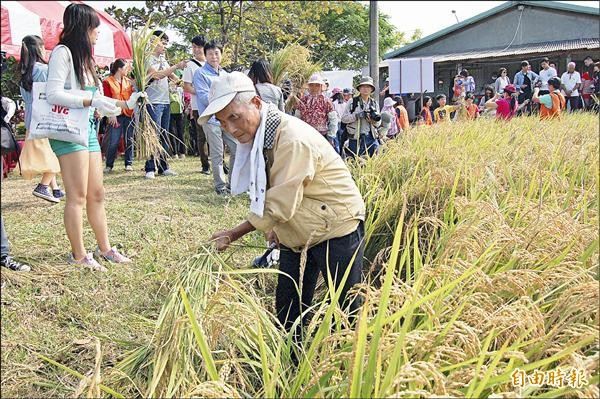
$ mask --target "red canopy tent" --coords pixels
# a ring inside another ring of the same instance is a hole
[[[6,56],[13,56],[19,59],[22,38],[28,35],[34,34],[43,38],[46,50],[51,51],[57,44],[63,27],[62,21],[65,8],[72,2],[66,1],[2,1],[0,18],[1,24],[1,49],[6,52]],[[99,67],[108,65],[117,58],[132,59],[132,48],[131,41],[121,25],[104,11],[97,10],[100,19],[99,36],[94,49],[94,57]]]

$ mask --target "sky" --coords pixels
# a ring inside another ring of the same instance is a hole
[[[396,26],[399,31],[405,32],[409,38],[416,29],[421,29],[423,37],[457,23],[456,17],[460,22],[504,3],[504,1],[377,1],[380,11],[390,16],[390,21]],[[84,1],[94,7],[103,9],[112,5],[116,5],[122,8],[137,7],[144,7],[144,1]],[[564,3],[568,3],[598,8],[598,1],[560,1]],[[170,38],[175,41],[180,41],[179,37],[174,32],[166,30]],[[457,11],[454,15],[451,10]]]

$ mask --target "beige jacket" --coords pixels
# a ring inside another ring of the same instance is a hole
[[[250,212],[247,220],[257,229],[266,232],[274,230],[281,244],[297,252],[307,245],[311,247],[327,240],[344,236],[353,232],[365,217],[365,206],[361,195],[345,163],[330,144],[311,126],[294,117],[281,113],[281,122],[276,130],[273,149],[267,152],[267,165],[268,187],[266,194],[264,214],[262,218]]]

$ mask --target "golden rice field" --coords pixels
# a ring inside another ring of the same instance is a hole
[[[119,172],[106,176],[107,210],[112,240],[136,259],[132,266],[113,266],[106,275],[71,269],[63,263],[69,248],[62,225],[62,206],[49,206],[30,196],[33,184],[13,176],[2,184],[2,212],[15,255],[21,255],[33,264],[33,272],[25,275],[2,270],[2,396],[167,397],[599,397],[599,256],[598,211],[599,121],[597,115],[566,115],[559,121],[541,122],[536,118],[517,118],[507,123],[485,120],[416,129],[386,147],[382,156],[350,165],[368,208],[365,283],[357,289],[366,301],[354,326],[332,300],[338,296],[321,281],[314,310],[297,366],[289,355],[293,342],[273,317],[276,269],[253,269],[249,264],[265,241],[256,233],[223,255],[216,255],[206,244],[213,230],[232,227],[245,216],[246,198],[224,199],[213,194],[209,177],[199,174],[198,158],[172,162],[179,177],[143,181],[141,172],[131,175]],[[93,249],[92,233],[86,226],[86,242]]]

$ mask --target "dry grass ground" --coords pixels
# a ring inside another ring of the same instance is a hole
[[[181,272],[182,260],[197,252],[215,229],[232,227],[246,215],[246,203],[243,198],[225,199],[214,194],[211,177],[199,173],[199,158],[172,161],[172,168],[180,173],[176,178],[157,177],[154,181],[143,180],[143,172],[125,173],[120,161],[113,173],[105,177],[107,211],[112,245],[122,246],[124,252],[136,260],[130,266],[110,266],[107,274],[97,274],[67,266],[65,260],[70,248],[62,222],[64,203],[53,205],[30,195],[35,183],[26,181],[13,174],[2,183],[2,213],[11,244],[11,254],[32,264],[32,272],[25,275],[2,270],[2,397],[65,395],[70,393],[67,387],[79,382],[56,376],[57,370],[37,357],[36,352],[68,365],[74,365],[85,372],[94,366],[94,347],[76,343],[95,335],[103,336],[102,345],[104,367],[114,363],[122,348],[117,348],[113,341],[144,341],[153,333],[152,329],[141,328],[143,319],[155,319],[170,288],[173,276]],[[239,266],[246,266],[260,249],[239,249],[231,256]],[[86,247],[92,250],[95,246],[92,230],[85,224]],[[256,234],[256,245],[265,245]],[[136,160],[136,170],[144,164]]]

